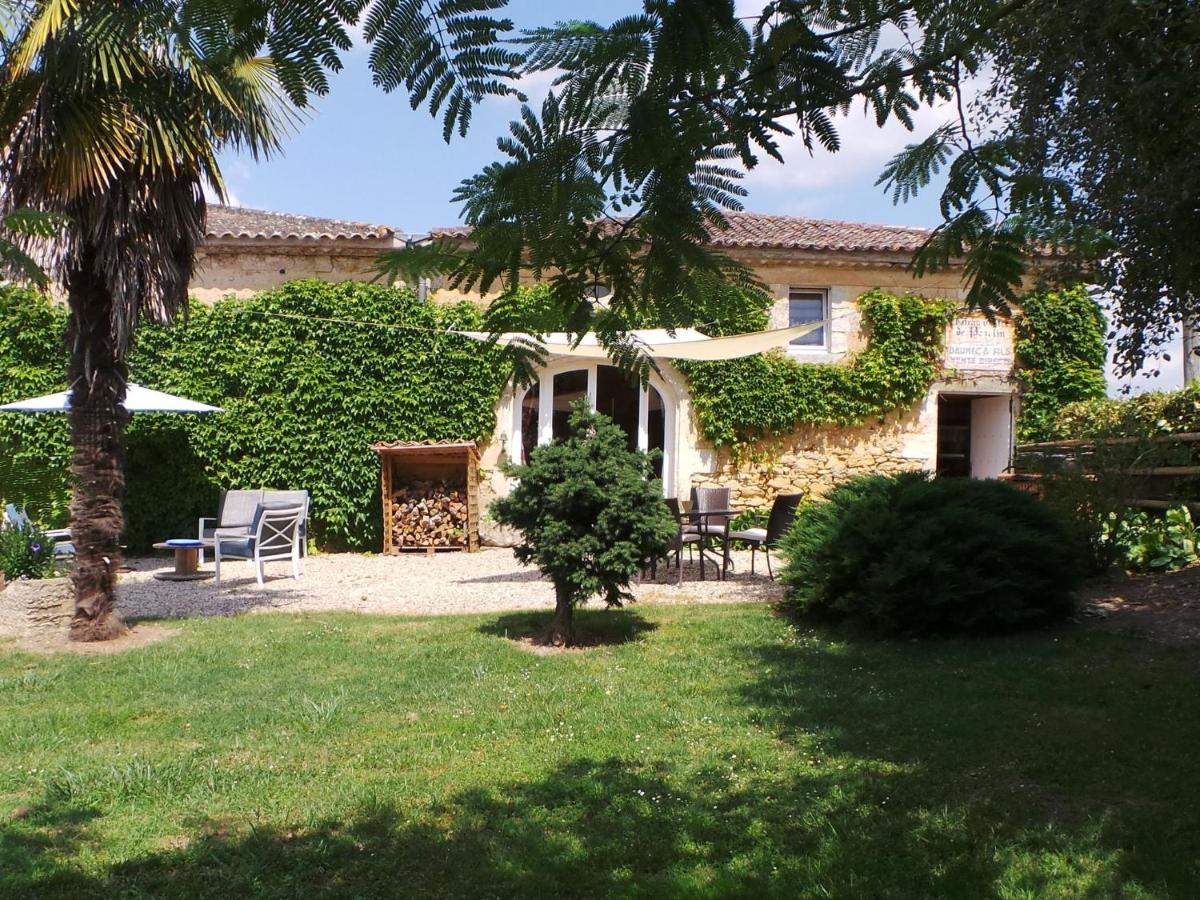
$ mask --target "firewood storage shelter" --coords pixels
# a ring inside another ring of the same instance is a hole
[[[380,456],[383,523],[383,552],[389,554],[416,551],[466,550],[472,552],[479,550],[479,454],[474,441],[442,442],[436,441],[416,442],[396,441],[373,444],[372,449]]]

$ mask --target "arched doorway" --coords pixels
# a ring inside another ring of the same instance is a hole
[[[657,450],[661,453],[655,467],[656,473],[664,481],[664,492],[669,496],[674,495],[674,433],[675,413],[674,392],[655,374],[645,388],[614,366],[566,361],[548,367],[538,381],[519,396],[515,405],[514,446],[520,447],[520,461],[525,462],[534,446],[565,437],[570,406],[586,396],[591,407],[612,419],[626,433],[629,449]]]

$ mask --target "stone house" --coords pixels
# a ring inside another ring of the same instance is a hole
[[[346,280],[367,281],[373,277],[372,264],[381,252],[405,245],[405,236],[390,226],[210,204],[205,240],[197,255],[197,271],[191,285],[191,293],[198,301],[211,303],[228,296],[247,297],[297,279]]]
[[[943,371],[922,401],[881,421],[850,428],[804,428],[738,460],[708,444],[699,431],[684,375],[665,362],[646,390],[632,386],[609,365],[568,357],[550,357],[534,387],[506,392],[498,406],[494,439],[482,451],[484,500],[509,488],[496,466],[502,455],[514,456],[553,436],[555,417],[583,395],[629,430],[639,446],[662,449],[664,488],[669,495],[686,497],[692,486],[729,485],[735,508],[766,506],[776,493],[799,491],[819,495],[851,475],[919,469],[973,477],[994,477],[1009,466],[1018,398],[1014,377],[1014,337],[1010,323],[965,315],[948,327]],[[867,341],[856,299],[873,288],[951,299],[964,295],[959,268],[916,279],[907,268],[913,253],[929,235],[922,229],[741,213],[730,216],[732,227],[714,242],[726,253],[751,267],[776,298],[770,314],[773,328],[827,319],[829,325],[781,349],[802,362],[838,362],[852,357]],[[296,278],[370,280],[372,259],[381,251],[417,239],[385,226],[221,207],[210,209],[209,234],[193,290],[199,300],[254,293]],[[434,301],[453,302],[465,297],[436,284],[430,285]],[[429,237],[466,237],[460,228],[435,230]]]

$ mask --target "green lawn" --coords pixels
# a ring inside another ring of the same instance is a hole
[[[797,629],[759,605],[585,612],[581,625],[630,640],[581,653],[534,657],[503,637],[529,626],[531,615],[433,619],[269,615],[187,622],[175,639],[120,655],[35,657],[0,648],[0,897],[560,895],[896,897],[1197,896],[1200,892],[1200,655],[1077,627],[1050,635],[968,642],[874,642]]]

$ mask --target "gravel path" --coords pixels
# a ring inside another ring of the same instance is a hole
[[[223,583],[218,587],[211,581],[167,582],[154,579],[151,573],[172,568],[170,557],[128,560],[133,571],[122,574],[119,590],[121,611],[127,617],[180,618],[198,615],[227,615],[275,610],[297,612],[344,610],[391,614],[451,614],[553,607],[553,587],[534,569],[520,564],[509,549],[488,548],[476,553],[382,556],[351,554],[320,554],[304,560],[302,579],[292,580],[288,562],[267,563],[265,588],[257,587],[251,563],[242,560],[222,564]],[[668,583],[661,569],[657,581],[635,584],[635,594],[640,602],[673,604],[772,601],[782,596],[781,587],[761,574],[749,575],[749,553],[734,553],[737,572],[724,582],[714,580],[711,566],[707,571],[708,580],[698,581],[698,567],[686,565],[683,584]],[[211,571],[211,559],[204,568]]]

